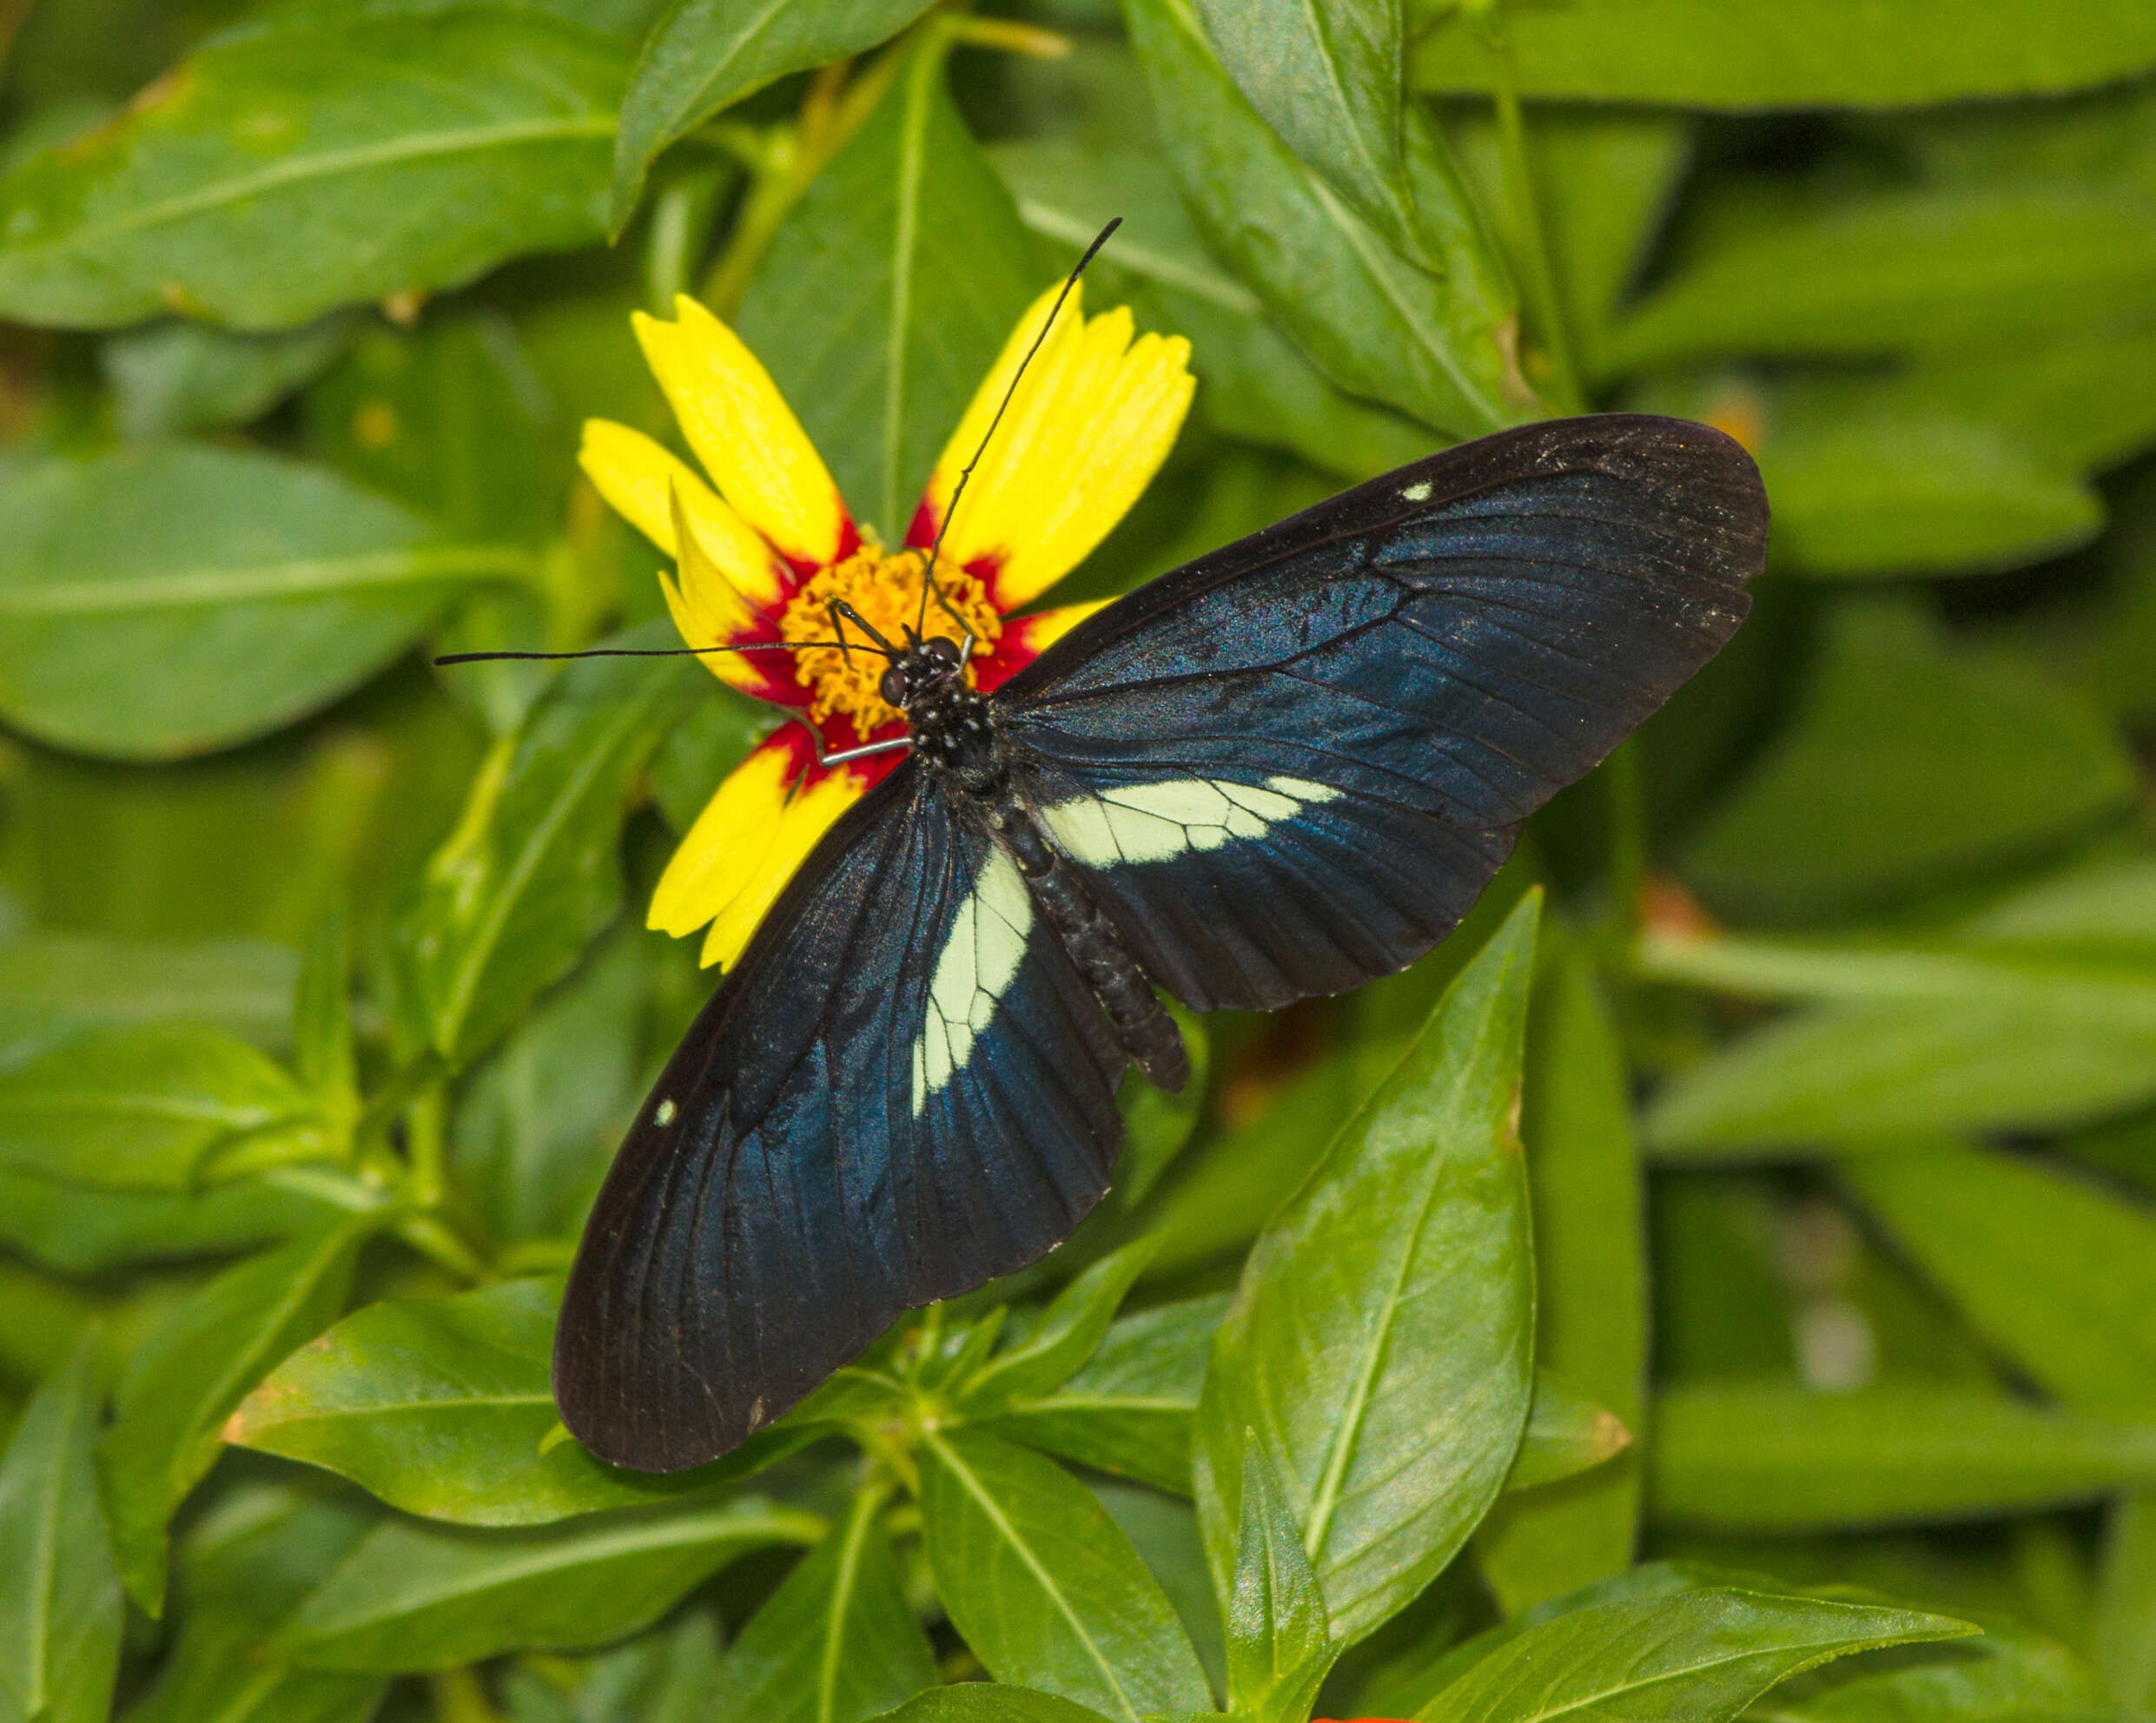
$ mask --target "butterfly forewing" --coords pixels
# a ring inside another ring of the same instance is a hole
[[[992,696],[1012,787],[1154,982],[1194,1007],[1267,1007],[1345,988],[1412,961],[1454,926],[1511,848],[1521,821],[1603,757],[1729,639],[1764,555],[1767,510],[1755,468],[1729,439],[1686,421],[1612,415],[1528,426],[1431,457],[1173,572],[1088,620]],[[863,1348],[901,1309],[961,1292],[1033,1259],[1067,1235],[1105,1190],[1120,1133],[1112,1090],[1128,1058],[982,813],[916,760],[899,767],[833,828],[778,901],[659,1079],[601,1192],[568,1288],[556,1350],[556,1392],[569,1428],[605,1459],[649,1470],[689,1467],[734,1447]]]

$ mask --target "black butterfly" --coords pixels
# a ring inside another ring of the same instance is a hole
[[[604,1184],[570,1279],[556,1341],[554,1388],[567,1427],[605,1460],[653,1472],[691,1468],[731,1449],[863,1350],[902,1310],[960,1293],[1033,1261],[1068,1236],[1108,1190],[1121,1133],[1113,1093],[1128,1063],[1173,1089],[1187,1066],[1155,986],[1194,1008],[1267,1008],[1348,988],[1412,962],[1453,928],[1511,849],[1523,820],[1593,766],[1718,650],[1740,624],[1765,549],[1768,510],[1756,467],[1735,441],[1697,423],[1613,414],[1535,424],[1452,449],[1358,487],[1164,576],[1088,619],[990,696],[969,690],[953,642],[913,637],[894,653],[884,692],[908,716],[912,754],[839,821],[797,873],[666,1066]]]

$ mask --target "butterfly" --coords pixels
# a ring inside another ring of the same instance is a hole
[[[883,694],[907,716],[906,758],[837,822],[797,873],[664,1069],[604,1180],[566,1286],[553,1360],[554,1392],[566,1427],[605,1461],[658,1473],[694,1467],[733,1449],[863,1350],[903,1310],[962,1293],[1034,1261],[1068,1236],[1109,1188],[1121,1136],[1115,1088],[1129,1065],[1174,1090],[1188,1066],[1161,992],[1196,1010],[1269,1008],[1346,989],[1410,964],[1453,928],[1511,850],[1524,820],[1604,757],[1732,637],[1764,558],[1769,514],[1757,469],[1733,439],[1696,422],[1618,413],[1534,423],[1449,449],[1354,488],[1164,575],[1093,615],[990,694],[968,685],[963,641],[888,641]]]

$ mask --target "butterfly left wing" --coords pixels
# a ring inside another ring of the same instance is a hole
[[[1539,423],[1461,446],[1359,487],[1169,574],[1087,620],[997,691],[1000,723],[1031,759],[1028,791],[1122,936],[1156,981],[1194,1007],[1266,1007],[1344,989],[1412,962],[1453,927],[1511,849],[1521,821],[1601,759],[1724,644],[1747,611],[1744,582],[1762,564],[1768,512],[1756,468],[1736,443],[1703,425],[1637,414]]]
[[[855,805],[807,861],[671,1059],[632,1128],[596,1202],[565,1297],[554,1356],[556,1397],[568,1428],[605,1460],[645,1470],[677,1471],[731,1449],[857,1353],[903,1310],[951,1296],[1028,1263],[1067,1235],[1104,1192],[1121,1132],[1112,1095],[1125,1055],[1000,847],[955,820],[944,795],[908,762]]]

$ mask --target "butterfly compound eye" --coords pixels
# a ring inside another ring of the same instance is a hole
[[[924,650],[942,665],[955,668],[960,662],[960,654],[957,643],[942,636],[932,637],[923,643]]]
[[[879,683],[879,691],[885,703],[894,707],[903,704],[906,690],[906,680],[899,666],[893,664],[883,671]]]

